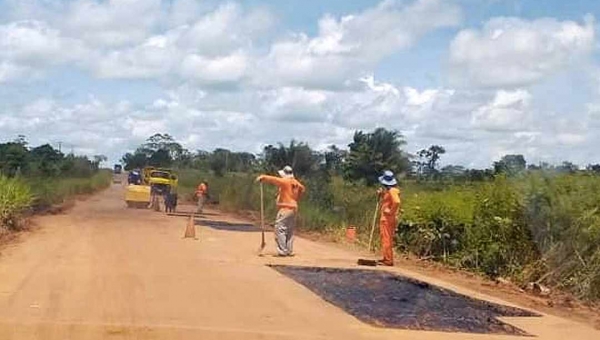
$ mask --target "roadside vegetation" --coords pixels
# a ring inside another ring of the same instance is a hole
[[[378,129],[372,132],[357,132],[346,150],[333,147],[317,152],[304,143],[292,142],[288,145],[266,146],[261,154],[238,153],[223,149],[191,152],[184,149],[168,135],[157,134],[133,153],[126,154],[123,159],[126,169],[151,165],[177,168],[180,175],[180,196],[192,200],[194,187],[202,180],[207,180],[212,201],[218,202],[221,209],[236,212],[247,210],[257,211],[259,207],[259,190],[253,179],[260,172],[273,173],[287,163],[293,166],[297,176],[306,184],[308,191],[301,203],[299,225],[302,230],[343,235],[347,226],[354,225],[362,242],[368,237],[376,202],[374,193],[377,175],[384,169],[392,169],[399,175],[403,201],[402,214],[397,231],[397,251],[410,253],[455,267],[484,274],[492,278],[503,277],[521,285],[533,282],[571,293],[582,300],[600,301],[600,165],[590,165],[585,169],[579,169],[568,161],[556,166],[547,164],[528,165],[522,155],[506,155],[486,169],[468,169],[451,165],[440,168],[438,164],[445,152],[444,147],[433,145],[412,156],[403,150],[404,138],[397,132]],[[271,203],[275,197],[275,190],[266,186],[266,200]],[[274,204],[267,204],[269,216],[274,216]]]
[[[45,210],[54,205],[62,203],[76,195],[92,193],[110,185],[112,178],[111,172],[99,168],[100,163],[105,160],[104,156],[97,156],[91,161],[87,157],[70,154],[66,155],[47,144],[36,147],[30,147],[23,136],[14,141],[0,144],[0,229],[7,231],[14,231],[22,227],[23,217],[28,214]]]

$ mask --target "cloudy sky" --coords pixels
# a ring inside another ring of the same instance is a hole
[[[505,153],[523,153],[530,162],[569,160],[581,165],[600,162],[600,69],[598,23],[600,4],[597,0],[351,0],[222,1],[202,0],[0,0],[0,141],[11,140],[23,133],[32,144],[51,143],[81,154],[106,154],[112,163],[156,132],[170,133],[190,150],[224,147],[234,150],[257,152],[267,143],[286,142],[293,138],[319,149],[331,144],[346,146],[357,129],[368,130],[381,126],[402,131],[412,152],[436,143],[448,149],[442,163],[485,167]]]

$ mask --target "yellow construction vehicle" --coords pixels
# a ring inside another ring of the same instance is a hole
[[[153,208],[160,211],[160,206],[161,198],[167,193],[176,191],[178,183],[178,179],[173,170],[169,169],[150,167],[145,167],[141,173],[133,176],[129,181],[125,195],[125,200],[128,207],[143,208]],[[142,177],[137,178],[136,176]]]

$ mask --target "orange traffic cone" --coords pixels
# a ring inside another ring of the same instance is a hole
[[[196,239],[195,224],[194,219],[194,215],[192,214],[189,219],[187,225],[184,236],[184,238],[192,238]]]

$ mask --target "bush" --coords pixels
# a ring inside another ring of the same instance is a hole
[[[11,179],[0,175],[0,226],[13,230],[18,229],[21,216],[30,206],[32,200],[32,196],[28,185],[19,179]]]
[[[106,170],[102,170],[88,178],[58,178],[50,179],[44,178],[26,179],[26,183],[30,185],[34,200],[34,208],[38,210],[46,208],[52,205],[62,203],[68,198],[73,196],[92,193],[105,188],[109,186],[112,180],[112,175],[110,171]]]

